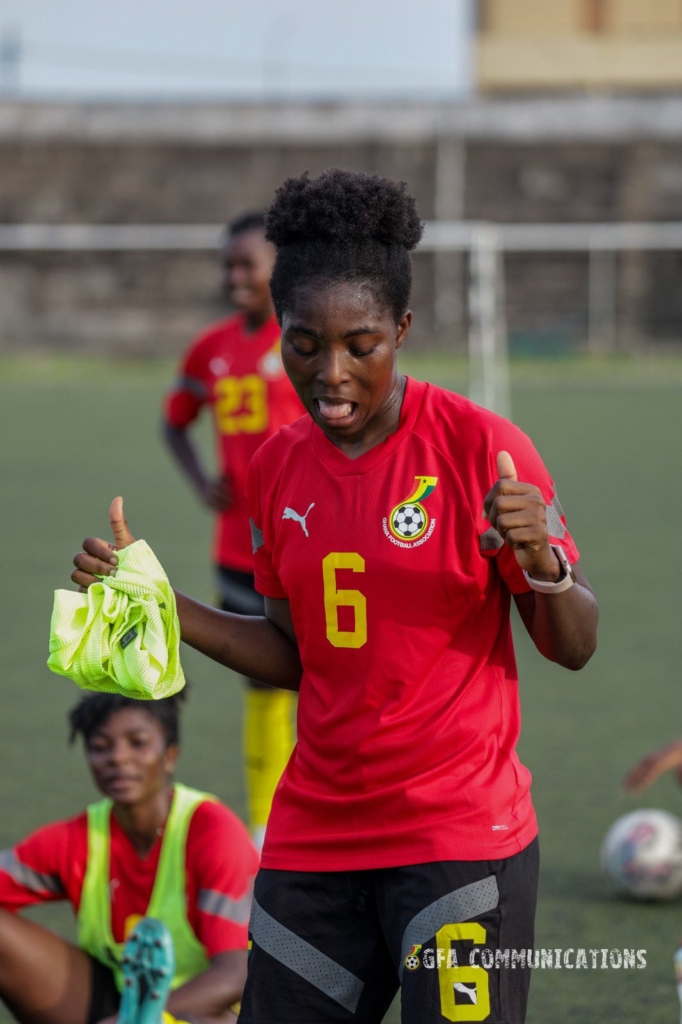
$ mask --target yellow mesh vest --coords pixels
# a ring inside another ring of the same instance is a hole
[[[175,949],[176,971],[171,987],[175,989],[209,967],[209,961],[187,918],[185,879],[185,852],[188,829],[193,814],[199,803],[217,798],[176,783],[163,839],[157,873],[146,915],[163,921],[170,931]],[[124,944],[114,941],[111,924],[110,886],[110,835],[109,826],[112,801],[105,799],[88,806],[88,859],[78,915],[78,945],[113,970],[118,988],[122,989],[122,974],[120,966]]]

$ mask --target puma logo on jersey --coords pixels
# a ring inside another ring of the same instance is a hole
[[[302,516],[294,510],[289,507],[285,508],[282,518],[283,520],[290,519],[299,523],[306,537],[309,537],[309,533],[306,524],[306,520],[315,503],[313,501],[309,506],[305,514]]]

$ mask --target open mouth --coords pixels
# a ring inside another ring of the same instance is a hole
[[[358,408],[357,403],[341,399],[317,398],[314,401],[315,410],[320,420],[326,424],[333,427],[344,427],[353,422],[356,416]]]

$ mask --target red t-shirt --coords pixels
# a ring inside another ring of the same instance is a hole
[[[517,675],[510,624],[510,594],[529,590],[513,552],[483,518],[484,497],[497,478],[496,457],[500,449],[511,452],[521,481],[539,485],[547,503],[550,532],[573,563],[580,557],[566,528],[550,476],[529,439],[515,425],[447,391],[408,378],[398,431],[354,461],[345,456],[308,417],[282,430],[259,450],[250,466],[249,494],[254,522],[256,588],[267,597],[288,598],[304,670],[298,708],[298,742],[274,797],[261,863],[263,867],[299,870],[371,869],[450,859],[498,859],[520,852],[535,836],[537,827],[529,791],[531,777],[515,752],[520,726]]]
[[[186,845],[186,884],[188,920],[209,958],[227,950],[246,949],[248,944],[248,920],[253,880],[258,868],[258,857],[244,825],[224,804],[206,800],[197,807],[190,822]],[[87,863],[87,815],[83,813],[74,818],[42,827],[11,849],[0,852],[0,907],[13,912],[31,904],[67,899],[78,912]],[[141,858],[112,814],[110,856],[111,924],[115,941],[122,942],[148,908],[158,866],[162,840],[160,836],[146,857]]]
[[[229,478],[234,500],[227,510],[216,517],[213,551],[214,560],[220,565],[243,572],[253,572],[253,559],[245,492],[246,475],[250,460],[260,445],[283,426],[299,418],[305,411],[284,371],[280,355],[280,329],[274,317],[253,333],[246,332],[243,317],[238,315],[212,325],[193,342],[183,358],[179,379],[166,399],[165,412],[167,422],[178,428],[188,427],[207,402],[212,407],[221,472]]]

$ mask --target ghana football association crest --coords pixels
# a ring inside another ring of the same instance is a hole
[[[416,487],[409,496],[393,508],[388,516],[383,519],[384,533],[392,542],[402,547],[418,546],[428,540],[432,534],[436,524],[435,518],[430,517],[423,503],[428,499],[437,486],[438,478],[429,476],[415,476]]]
[[[404,966],[409,971],[417,971],[421,965],[419,954],[420,954],[422,948],[422,944],[413,944],[411,951],[406,956],[404,959]]]

